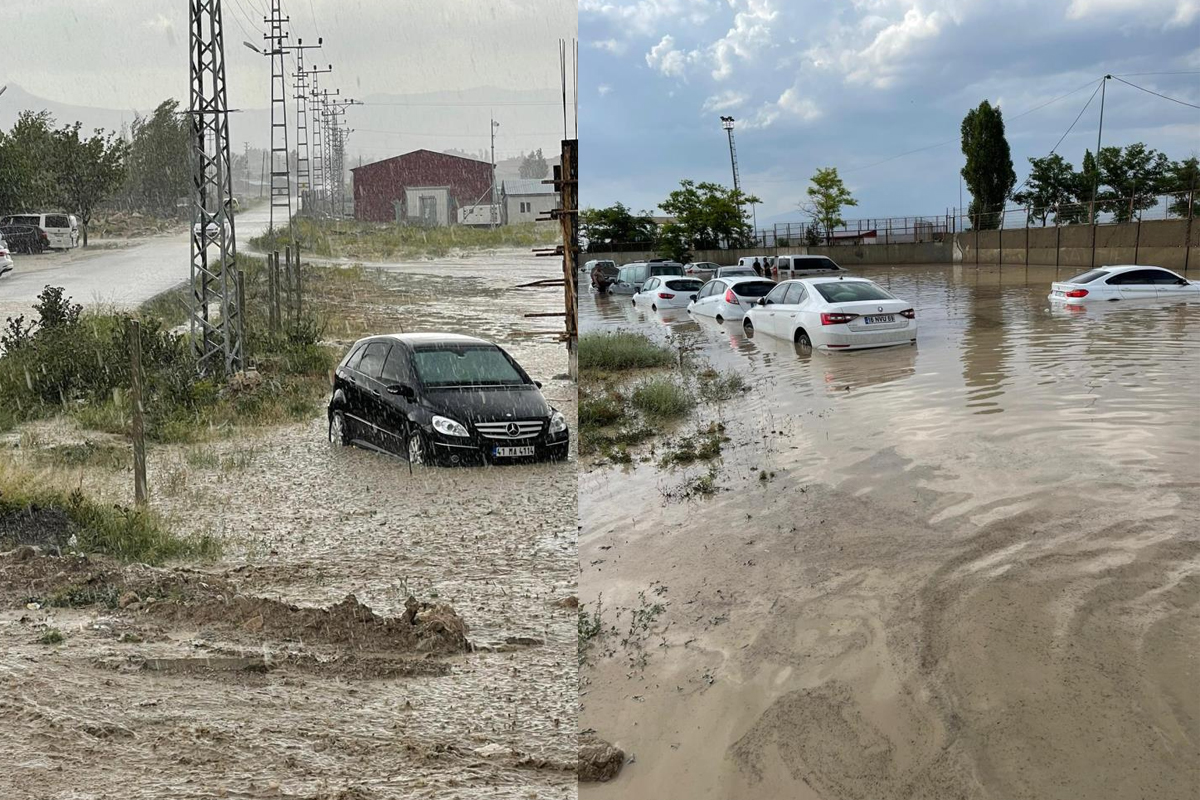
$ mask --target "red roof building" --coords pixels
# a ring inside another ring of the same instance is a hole
[[[492,169],[490,163],[423,149],[352,169],[355,219],[377,222],[396,222],[433,226],[455,224],[458,208],[490,203],[492,190]]]

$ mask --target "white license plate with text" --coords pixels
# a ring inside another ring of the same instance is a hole
[[[521,446],[519,447],[495,447],[493,450],[493,456],[498,457],[526,457],[535,455],[535,447],[531,446]]]
[[[864,317],[864,324],[878,324],[891,323],[895,322],[895,315],[889,315],[882,315],[868,316]]]

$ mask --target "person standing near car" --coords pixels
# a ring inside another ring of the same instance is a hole
[[[758,258],[756,257],[753,263],[753,268],[758,276],[762,277],[763,272],[762,270],[762,266]]]

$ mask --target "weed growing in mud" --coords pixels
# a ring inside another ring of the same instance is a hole
[[[669,488],[659,487],[660,494],[668,501],[689,500],[699,496],[706,496],[714,494],[718,490],[717,481],[719,473],[717,465],[713,464],[705,473],[685,480],[681,485]]]
[[[615,371],[619,372],[640,369],[668,367],[677,363],[676,356],[667,348],[656,344],[644,335],[619,331],[611,333],[588,333],[580,337],[578,353],[579,369],[584,372]]]
[[[33,450],[35,460],[40,463],[60,467],[96,467],[117,470],[131,469],[132,463],[132,452],[128,446],[109,443],[99,443],[89,440],[82,442],[58,445],[50,448]]]
[[[0,548],[16,543],[31,543],[56,548],[68,548],[79,552],[107,554],[120,560],[158,564],[170,559],[190,556],[206,558],[219,554],[218,541],[207,536],[185,538],[173,533],[153,510],[146,508],[130,508],[102,503],[87,497],[79,488],[68,492],[56,486],[56,482],[43,474],[5,465],[0,467],[0,519],[5,522],[0,532],[14,538],[12,543],[0,538]]]
[[[666,605],[658,602],[651,602],[643,591],[638,591],[638,604],[630,610],[630,618],[628,630],[621,643],[629,659],[630,668],[644,669],[648,662],[649,656],[645,649],[645,643],[651,633],[651,627],[666,610]],[[662,586],[663,592],[655,592],[660,596],[666,589]]]
[[[65,642],[65,636],[59,629],[52,627],[48,627],[42,633],[38,640],[39,643],[45,645],[57,645]]]
[[[686,414],[695,406],[694,397],[682,383],[676,379],[664,376],[648,379],[635,387],[631,396],[631,405],[655,421],[674,420]]]
[[[699,398],[708,403],[717,403],[727,401],[747,390],[746,382],[740,374],[732,372],[728,373],[722,373],[713,368],[709,367],[697,373]]]
[[[603,600],[602,595],[597,601],[595,612],[589,614],[584,605],[580,604],[578,615],[578,659],[581,666],[588,661],[588,653],[594,642],[603,636]]]
[[[687,465],[699,460],[709,461],[721,456],[722,444],[731,440],[725,434],[724,424],[714,422],[694,435],[685,437],[675,442],[659,461],[659,466],[665,468],[680,465]]]

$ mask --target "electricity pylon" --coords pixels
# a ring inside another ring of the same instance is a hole
[[[220,0],[190,0],[190,110],[193,180],[191,248],[191,275],[190,332],[200,374],[233,374],[243,367],[243,333],[236,267],[236,243],[234,218],[222,12]]]
[[[276,211],[286,215],[285,219],[290,227],[292,217],[290,156],[288,146],[286,104],[285,41],[289,35],[284,27],[290,20],[281,15],[280,0],[271,0],[271,17],[264,17],[264,22],[270,26],[270,32],[262,35],[271,47],[266,54],[270,57],[272,69],[270,184],[270,229],[275,230]]]

